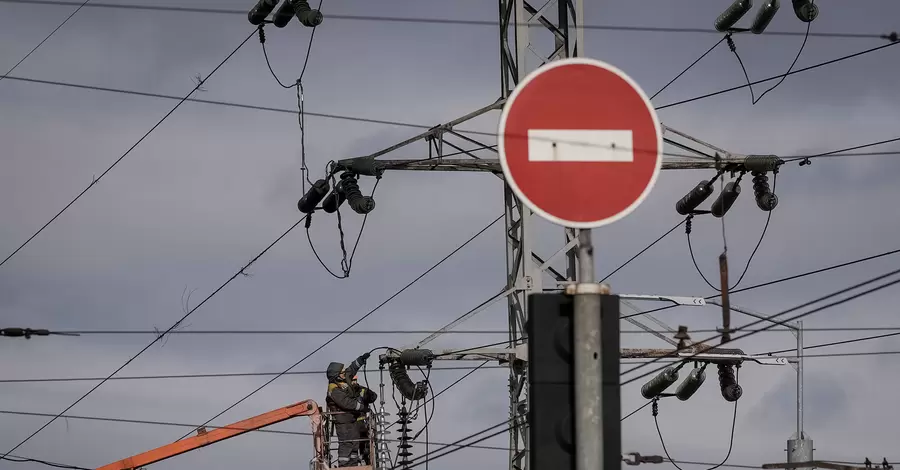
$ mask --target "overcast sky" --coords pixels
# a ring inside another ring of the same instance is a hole
[[[110,173],[0,270],[0,325],[65,330],[165,330],[182,315],[183,291],[195,290],[189,305],[196,305],[295,222],[301,189],[299,129],[295,115],[186,102]],[[501,181],[487,173],[388,172],[380,183],[348,280],[333,279],[315,260],[301,226],[188,318],[183,330],[254,329],[279,330],[344,329],[498,217],[503,210]],[[496,20],[497,3],[473,0],[353,2],[326,2],[304,81],[306,111],[434,126],[493,102],[500,95],[497,28],[488,25],[430,24],[328,19],[333,14]],[[0,89],[0,257],[14,250],[115,160],[175,105],[175,101],[3,79]],[[898,48],[893,47],[788,78],[753,107],[747,88],[658,112],[663,123],[735,152],[788,155],[816,153],[897,137],[900,120]],[[14,76],[183,96],[253,30],[244,16],[84,8],[14,72]],[[778,178],[779,205],[742,287],[898,248],[899,161],[895,155],[815,159],[811,166],[785,165]],[[838,460],[900,458],[895,448],[900,411],[892,402],[900,366],[895,355],[808,359],[806,367],[806,432],[815,440],[816,458]],[[505,283],[505,243],[500,222],[355,328],[435,330],[495,294]],[[119,375],[280,372],[331,338],[327,335],[177,335],[158,342]],[[71,415],[201,424],[260,386],[267,376],[227,378],[109,381],[70,411]],[[743,386],[729,463],[747,465],[785,461],[785,442],[795,430],[795,373],[790,367],[746,365],[739,374]],[[154,339],[153,335],[87,335],[0,341],[0,375],[6,379],[106,376]],[[13,454],[92,468],[171,442],[191,428],[60,418]],[[588,30],[584,54],[620,67],[651,95],[718,40],[714,34]],[[721,398],[713,368],[706,383],[689,402],[662,401],[658,422],[674,460],[721,462],[728,449],[733,407]],[[595,232],[598,275],[605,275],[680,221],[673,204],[700,180],[712,176],[708,171],[663,172],[649,199],[629,217]],[[429,440],[448,443],[507,418],[507,371],[480,370],[437,399]],[[157,464],[153,468],[297,468],[312,458],[310,437],[255,432]],[[616,292],[703,296],[711,293],[692,265],[681,228],[608,280]],[[314,179],[329,160],[368,154],[421,132],[413,128],[307,116],[306,155]],[[297,97],[274,82],[254,37],[195,94],[196,98],[292,109]],[[622,0],[586,4],[584,23],[708,29],[728,0],[630,2]],[[770,315],[893,269],[896,256],[735,295],[734,303]],[[0,3],[0,70],[6,71],[59,24],[74,7]],[[900,5],[888,0],[824,1],[811,31],[884,34],[899,29]],[[0,411],[58,414],[97,382],[0,383]],[[741,84],[745,76],[724,43],[653,101],[661,105]],[[325,377],[317,374],[284,376],[212,423],[222,425],[308,398],[324,404]],[[807,327],[900,327],[895,306],[899,290],[888,289],[804,319]],[[801,36],[738,35],[734,41],[752,80],[785,72],[803,41]],[[732,280],[742,271],[766,221],[745,179],[744,193],[726,218]],[[345,334],[298,366],[297,371],[322,371],[329,361],[347,362],[372,347],[413,345],[425,335]],[[267,28],[267,47],[272,66],[283,82],[293,82],[301,70],[310,30],[293,21],[288,29]],[[885,40],[810,37],[797,68],[882,45]],[[698,217],[691,232],[699,268],[714,279],[722,240],[720,221]],[[623,451],[663,455],[649,407],[623,422]],[[505,468],[508,453],[495,449],[467,449],[432,462],[431,469]],[[317,213],[309,233],[325,263],[338,271],[340,256],[335,217]],[[0,413],[0,451],[6,452],[50,419]],[[665,323],[703,329],[721,326],[719,309],[681,307],[658,314]],[[793,347],[790,332],[758,334],[735,344],[750,353]],[[507,316],[502,301],[463,325],[462,329],[504,330]],[[504,340],[502,333],[441,336],[432,347],[470,347]],[[900,339],[890,338],[813,351],[820,353],[900,350]],[[542,222],[534,235],[545,258],[562,245],[562,229]],[[189,0],[145,3],[249,10],[253,0]],[[807,29],[784,3],[769,30],[801,32]],[[642,405],[639,380],[622,388],[622,414]],[[807,332],[807,345],[877,333]],[[659,339],[643,334],[623,334],[623,345],[666,347]],[[461,128],[494,132],[500,112],[494,112]],[[348,247],[355,241],[362,217],[343,211]],[[467,371],[434,371],[433,388],[442,389]],[[428,148],[419,142],[389,158],[425,158]],[[309,431],[302,417],[272,429]],[[0,468],[38,468],[37,464],[2,462]],[[504,447],[508,440],[501,436],[481,444]],[[546,51],[548,35],[540,35],[535,48]],[[900,144],[869,149],[900,151]],[[463,361],[438,366],[475,366]],[[364,193],[375,182],[362,179]]]

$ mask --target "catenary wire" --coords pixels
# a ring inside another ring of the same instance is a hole
[[[98,383],[60,413],[31,434],[10,450],[3,454],[4,457],[13,452],[54,422],[57,418],[65,413],[86,398],[101,386],[145,352],[157,342],[161,340],[166,334],[179,326],[198,309],[221,291],[248,268],[297,227],[306,218],[304,217],[298,220],[264,249],[194,307],[189,310],[177,321],[163,333],[159,335],[132,357],[105,378]]]
[[[437,24],[456,25],[473,25],[499,27],[499,22],[494,21],[439,18],[424,18],[406,17],[329,14],[327,20],[339,20]],[[97,8],[135,10],[167,12],[236,15],[247,16],[247,10],[169,6],[130,4],[115,4],[95,2],[87,6]],[[714,34],[722,34],[714,29],[696,28],[608,25],[581,25],[572,27],[576,29],[636,32]],[[811,33],[811,36],[851,39],[891,39],[893,35],[866,33],[824,32],[826,33]],[[0,0],[1,3],[37,5],[76,6],[78,2],[59,0]],[[765,36],[803,36],[802,32],[784,31],[766,31]],[[510,26],[517,26],[521,23],[509,22]],[[539,27],[527,22],[528,26]]]
[[[893,46],[900,44],[899,41],[886,44],[861,51],[795,70],[785,74],[773,76],[742,85],[736,86],[710,93],[656,107],[656,110],[661,110],[716,96],[758,84],[778,79],[784,77],[812,70],[870,53]]]
[[[333,336],[323,344],[316,348],[279,374],[273,377],[228,407],[205,422],[203,425],[207,424],[235,407],[252,396],[307,359],[330,344],[338,338],[345,332],[349,330],[366,319],[392,300],[404,292],[409,288],[466,246],[480,235],[485,232],[505,216],[501,215],[491,222],[425,271],[396,292],[383,301],[339,333]],[[187,433],[182,439],[191,434]]]
[[[729,294],[734,294],[778,284],[837,269],[892,255],[900,253],[900,249],[897,249],[866,257],[802,273],[785,277],[738,289]],[[670,305],[623,316],[620,318],[625,319],[669,309],[677,307],[679,305]],[[719,294],[705,297],[704,300],[710,300],[719,297]],[[770,331],[769,327],[757,331]]]
[[[796,320],[848,302],[873,293],[900,283],[900,279],[894,280],[834,302],[813,309],[783,320],[773,320],[775,318],[836,296],[900,273],[899,269],[875,277],[863,282],[794,307],[748,324],[753,325],[766,321],[770,321],[774,324],[762,329],[768,329],[775,325],[783,325],[788,322]],[[666,365],[620,383],[623,386],[664,369]],[[623,372],[621,376],[671,356],[667,354],[656,358],[641,365]],[[728,341],[722,341],[720,345],[726,344],[757,334],[757,332],[752,332],[732,338]],[[722,337],[722,334],[700,341],[702,343]],[[683,358],[681,362],[689,362],[691,358],[700,353],[695,353],[688,357]],[[737,332],[742,330],[735,329],[732,331]]]
[[[45,43],[58,31],[73,17],[92,0],[86,0],[79,4],[75,2],[70,3],[74,6],[78,7],[70,14],[54,29],[42,40],[6,72],[5,76],[0,76],[0,81],[2,81],[6,75],[10,74],[24,62]]]
[[[70,202],[66,205],[55,215],[16,249],[0,262],[1,267],[27,245],[45,229],[66,211],[126,157],[155,130],[166,120],[198,89],[229,60],[233,57],[248,40],[255,34],[255,30],[249,35],[214,68],[205,78],[201,78],[192,90],[186,95],[180,99],[176,105],[145,133],[127,150],[96,178]]]

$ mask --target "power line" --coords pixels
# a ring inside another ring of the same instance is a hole
[[[866,257],[847,262],[841,263],[795,275],[789,276],[774,280],[734,290],[730,294],[734,294],[781,283],[849,266],[876,259],[895,254],[900,253],[900,249],[897,249]],[[620,318],[625,319],[669,309],[677,307],[679,305],[671,305],[623,316]],[[720,296],[718,294],[704,297],[706,301]],[[769,331],[771,328],[765,328],[761,331]]]
[[[68,4],[74,6],[78,7],[69,15],[54,29],[41,41],[16,63],[13,67],[8,70],[4,76],[0,76],[0,81],[2,81],[5,77],[11,73],[26,60],[46,42],[59,30],[86,5],[92,0],[86,0],[80,4],[73,2]]]
[[[227,102],[223,101],[185,98],[162,94],[142,92],[115,88],[76,84],[67,82],[35,79],[22,77],[4,76],[8,79],[32,83],[37,83],[108,92],[165,99],[174,99],[200,103],[266,111],[296,114],[297,110]],[[305,112],[305,115],[327,118],[414,128],[427,130],[432,129],[434,125],[425,125],[396,121],[364,118],[322,113]],[[900,43],[898,41],[834,59],[790,72],[789,75],[799,73],[835,63],[879,50]],[[655,108],[659,110],[745,88],[747,84],[737,86],[662,106]],[[456,130],[460,133],[496,137],[498,133],[469,130]],[[780,78],[782,74],[748,84],[753,85]],[[686,157],[686,155],[676,154],[663,154],[680,157]]]
[[[94,470],[84,467],[64,464],[52,462],[44,460],[10,455],[11,456],[0,458],[2,460],[17,463],[36,463],[51,467],[76,470]]]
[[[841,154],[850,155],[854,154],[848,154],[845,152],[850,152],[854,150],[896,142],[900,142],[900,137],[889,139],[871,143],[856,146],[824,153],[814,155],[789,157],[785,159],[788,162],[798,160],[807,160],[813,158],[817,158],[829,156],[836,156]],[[875,153],[860,153],[855,155],[893,155],[900,154],[900,152],[879,152]]]
[[[717,42],[699,57],[668,82],[660,89],[650,97],[651,101],[671,85],[678,79],[692,68],[722,43],[728,36],[724,36]]]
[[[255,34],[255,31],[249,35],[211,71],[207,77],[201,78],[193,89],[186,95],[167,113],[153,126],[103,172],[97,177],[69,203],[2,261],[0,261],[1,267],[21,250],[59,217],[116,166],[127,156],[171,115],[198,89],[214,74]]]
[[[303,216],[264,249],[198,304],[187,312],[165,332],[157,336],[156,338],[108,376],[93,387],[87,392],[57,415],[23,440],[9,451],[3,454],[4,458],[31,439],[65,413],[86,398],[92,393],[145,352],[154,344],[161,339],[169,332],[173,330],[214,296],[216,295],[254,263],[302,222],[307,216]]]
[[[327,20],[371,21],[382,22],[414,23],[456,25],[470,25],[499,27],[499,22],[494,21],[439,18],[376,16],[329,14]],[[167,12],[238,15],[246,17],[248,10],[199,8],[193,7],[174,7],[150,5],[95,3],[87,6],[97,8]],[[573,29],[633,32],[712,34],[722,34],[714,29],[639,26],[603,25],[586,25],[572,25]],[[810,36],[850,39],[891,39],[892,35],[867,33],[847,33],[839,32],[829,33],[810,33]],[[75,6],[76,2],[56,0],[0,0],[0,3],[38,5]],[[766,31],[765,36],[803,36],[803,32],[783,31]],[[541,26],[529,23],[528,26],[536,27]],[[520,24],[511,22],[511,26]]]
[[[878,335],[864,337],[825,343],[802,347],[804,350],[821,348],[862,342],[891,337],[900,336],[900,332],[896,332],[892,333],[889,333]],[[768,355],[779,354],[796,350],[792,348],[793,349],[787,349],[767,352],[762,354]]]
[[[342,330],[175,330],[166,334],[170,336],[175,335],[314,335],[337,334]],[[81,336],[92,335],[159,335],[159,330],[60,330],[55,334],[64,335],[77,335]],[[877,326],[873,327],[805,327],[803,332],[842,332],[865,331],[900,331],[900,326]],[[371,335],[378,334],[388,334],[392,335],[407,334],[415,335],[432,334],[436,330],[352,330],[344,333],[344,335],[357,334]],[[508,335],[508,330],[447,330],[442,334],[460,334],[471,335],[475,334]],[[667,330],[621,330],[623,334],[672,333]],[[769,333],[787,331],[794,331],[789,328],[777,328],[769,330],[755,330]],[[714,329],[692,329],[691,333],[712,332],[718,332]]]
[[[395,293],[369,311],[349,326],[306,355],[289,367],[282,373],[275,376],[228,407],[205,422],[203,425],[207,424],[246,400],[319,351],[341,336],[345,332],[349,330],[366,319],[392,300],[404,292],[409,288],[443,263],[499,221],[503,219],[505,215],[500,215],[459,246],[411,281]]]
[[[427,455],[411,460],[412,465],[404,468],[410,469],[415,468],[463,449],[468,448],[475,448],[475,444],[479,443],[502,434],[506,433],[520,425],[514,424],[505,428],[498,432],[493,433],[467,444],[458,444],[464,441],[468,440],[497,428],[507,425],[512,419],[512,417],[502,422],[457,440],[453,444],[455,448],[434,456]],[[438,449],[436,453],[450,446],[446,444],[443,449]],[[397,469],[393,466],[391,470]]]
[[[679,101],[656,107],[656,111],[700,100],[738,90],[755,85],[782,78],[788,76],[819,68],[824,66],[829,65],[877,51],[889,47],[900,44],[900,41],[893,42],[827,61],[819,63],[803,68],[791,71],[785,74],[778,75],[737,86]]]
[[[199,425],[162,421],[115,418],[91,416],[79,415],[63,415],[62,418],[68,419],[103,422],[112,422],[126,424],[134,424],[164,426],[193,428],[195,429],[203,426],[209,429],[236,429],[243,430],[246,428],[234,428],[227,426]],[[293,431],[270,429],[257,429],[250,431],[265,434],[275,434],[299,436],[313,436],[312,432]],[[55,416],[54,414],[45,413],[5,410],[0,410],[0,414],[9,415],[40,417],[46,417]],[[492,450],[509,450],[506,448],[491,446],[468,446],[471,447]],[[454,447],[458,444],[451,444],[430,442],[434,444]],[[415,443],[422,443],[419,441],[408,441]],[[398,440],[389,440],[395,442]]]
[[[894,280],[834,302],[816,308],[783,320],[773,320],[775,318],[829,299],[841,294],[854,290],[900,273],[899,269],[875,277],[841,290],[788,309],[781,312],[753,322],[747,325],[753,325],[767,321],[773,324],[762,329],[768,329],[775,325],[783,325],[788,322],[796,320],[848,302],[873,293],[900,283],[900,279]],[[667,366],[663,366],[621,383],[623,386],[662,370]],[[637,370],[672,355],[668,354],[656,358],[646,363],[623,372],[621,375]],[[746,334],[731,338],[730,340],[721,342],[721,346],[758,333],[751,332]],[[705,343],[723,337],[721,334],[703,340],[699,343]],[[680,361],[687,362],[694,356],[700,353],[696,353]],[[734,333],[742,330],[733,329]]]
[[[176,379],[219,378],[249,377],[264,376],[274,376],[279,374],[279,372],[248,372],[244,373],[223,373],[189,374],[150,375],[130,376],[123,376],[110,378],[109,380],[153,380]],[[32,383],[96,381],[103,380],[103,377],[70,377],[66,378],[50,378],[0,379],[0,383]],[[508,367],[502,366],[475,367],[469,366],[451,366],[449,367],[434,367],[430,370],[442,371],[459,370],[466,370],[472,372],[481,369],[508,369]],[[326,371],[292,371],[281,375],[324,375]]]

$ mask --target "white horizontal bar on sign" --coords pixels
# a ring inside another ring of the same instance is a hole
[[[632,130],[580,130],[558,129],[528,129],[528,160],[536,162],[634,162]]]

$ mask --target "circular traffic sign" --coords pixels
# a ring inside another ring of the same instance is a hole
[[[569,227],[586,229],[600,227],[625,217],[644,201],[656,182],[662,163],[662,131],[654,108],[641,88],[628,76],[616,67],[594,59],[572,58],[552,62],[527,75],[509,97],[502,111],[498,134],[498,151],[505,178],[515,195],[537,214],[554,223]]]

